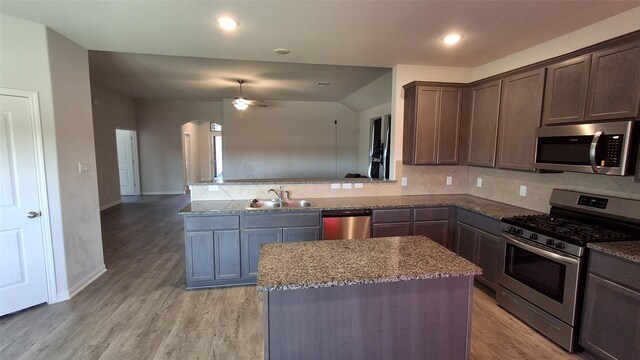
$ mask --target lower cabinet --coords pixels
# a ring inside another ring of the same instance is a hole
[[[241,278],[240,265],[240,243],[239,216],[220,216],[216,217],[206,216],[185,216],[185,265],[187,284],[189,288],[205,286],[212,284],[224,284],[236,282]]]
[[[403,209],[392,209],[374,210],[372,216],[373,229],[372,232],[372,237],[409,236],[407,235],[412,235],[411,222],[411,209],[407,208]]]
[[[469,211],[458,209],[457,220],[455,231],[455,244],[454,249],[456,253],[479,266],[483,269],[483,274],[476,277],[476,279],[485,285],[495,290],[495,283],[500,265],[498,261],[499,241],[500,221],[470,212]]]
[[[320,212],[298,212],[292,213],[229,215],[185,215],[185,263],[187,283],[188,288],[216,287],[249,284],[255,284],[257,275],[260,248],[262,244],[275,242],[316,240],[320,239]]]
[[[607,255],[593,250],[589,262],[580,344],[586,349],[604,359],[640,359],[640,264],[634,263]]]
[[[282,242],[282,228],[274,228],[270,229],[247,229],[243,230],[242,243],[242,274],[244,278],[257,278],[258,265],[260,246],[266,243],[271,243]]]
[[[434,241],[452,250],[452,243],[449,241],[451,228],[449,224],[451,218],[449,207],[436,207],[434,208],[417,208],[413,210],[413,235],[423,235],[428,237]]]

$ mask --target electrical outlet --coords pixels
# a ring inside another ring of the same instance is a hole
[[[406,187],[408,185],[408,181],[407,177],[402,177],[401,182],[401,186]]]
[[[355,183],[354,186],[357,189],[362,189],[363,187],[363,183]]]
[[[447,176],[446,179],[446,185],[448,186],[452,185],[452,176]]]
[[[340,183],[332,183],[331,185],[331,189],[340,189]]]
[[[84,162],[79,162],[78,164],[78,168],[79,174],[89,173],[89,164]]]
[[[524,185],[520,185],[519,195],[523,197],[526,197],[527,188],[528,187]]]
[[[208,187],[208,191],[212,192],[216,192],[219,191],[219,186],[217,185],[209,185]]]
[[[477,178],[476,186],[479,188],[483,187],[482,186],[482,182],[483,184],[482,178]]]
[[[342,189],[349,190],[347,189],[352,189],[352,184],[350,183],[343,183],[342,185]]]

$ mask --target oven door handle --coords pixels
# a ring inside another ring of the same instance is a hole
[[[589,158],[591,167],[594,173],[598,173],[599,171],[598,165],[596,162],[596,151],[598,142],[601,136],[604,134],[604,130],[600,129],[595,133],[591,143],[590,145],[589,154]]]
[[[502,233],[501,236],[506,242],[514,246],[521,248],[548,259],[555,260],[564,263],[568,265],[578,265],[578,260],[574,258],[565,256],[549,251],[527,244],[520,240],[515,238],[508,234]]]

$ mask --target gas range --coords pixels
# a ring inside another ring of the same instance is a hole
[[[496,300],[498,304],[570,352],[578,350],[579,328],[588,256],[587,243],[599,242],[640,240],[640,200],[626,199],[614,197],[581,193],[573,191],[554,189],[549,202],[551,206],[550,214],[511,217],[502,219],[502,226],[499,262],[500,268],[497,278]]]
[[[588,243],[597,242],[625,241],[634,239],[634,235],[628,231],[609,228],[605,225],[592,222],[590,223],[580,221],[551,215],[542,214],[540,215],[532,215],[518,216],[502,219],[502,231],[518,236],[541,245],[550,247],[562,252],[581,257],[585,252],[585,247]]]

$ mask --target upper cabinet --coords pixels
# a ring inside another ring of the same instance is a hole
[[[539,69],[507,77],[503,81],[502,96],[499,120],[499,134],[497,167],[507,169],[534,171],[533,162],[535,147],[535,133],[540,124],[545,76],[545,68]]]
[[[547,67],[546,86],[544,93],[544,107],[542,121],[544,125],[581,122],[584,118],[585,107],[587,95],[587,91],[591,61],[591,54],[588,54],[556,64]]]
[[[588,54],[548,66],[544,102],[542,122],[545,125],[598,121],[637,117],[640,104],[640,41],[634,41],[627,44]]]
[[[587,98],[587,105],[585,115],[585,121],[593,121],[637,117],[640,103],[640,41],[635,41],[631,43],[597,52],[593,54]]]
[[[491,167],[495,167],[496,142],[497,138],[502,81],[498,80],[478,85],[472,88],[470,93],[471,99],[469,118],[469,132],[468,165]]]
[[[405,85],[404,115],[403,164],[409,165],[458,164],[458,145],[462,98],[462,88],[411,84]]]

